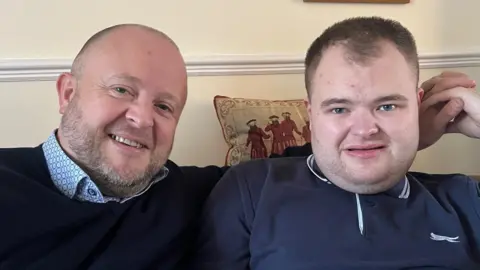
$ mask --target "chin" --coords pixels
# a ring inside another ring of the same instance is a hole
[[[348,177],[354,181],[351,181],[360,184],[376,184],[385,181],[390,175],[389,171],[382,168],[378,168],[372,167],[368,168],[364,167],[359,167],[361,168],[350,168],[347,173]]]
[[[148,165],[148,159],[141,158],[135,159],[124,159],[120,157],[118,157],[115,159],[110,161],[109,163],[118,171],[141,171],[146,169]]]
[[[122,171],[126,170],[130,171],[135,170],[141,170],[146,168],[149,162],[149,155],[146,154],[136,157],[125,156],[112,151],[112,152],[105,153],[104,157],[106,161],[106,163],[116,171]]]
[[[372,186],[382,184],[382,182],[384,182],[388,179],[387,175],[374,175],[368,174],[370,175],[364,174],[366,175],[356,175],[356,176],[349,179],[353,180],[351,182],[359,185]]]

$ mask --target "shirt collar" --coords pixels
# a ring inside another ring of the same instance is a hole
[[[78,165],[69,158],[60,146],[56,138],[56,131],[54,131],[43,144],[42,147],[52,181],[61,193],[70,198],[73,198],[77,190],[80,181],[88,176]]]
[[[79,186],[82,181],[89,181],[91,185],[98,189],[94,182],[90,178],[62,149],[56,137],[57,130],[55,130],[42,145],[42,147],[50,174],[50,176],[54,184],[60,192],[69,198],[85,200],[81,198],[90,197],[86,194],[78,194],[78,192],[87,192],[89,191],[79,189]],[[135,195],[125,198],[119,198],[103,196],[103,194],[100,202],[106,202],[111,201],[124,202],[133,198],[141,195],[147,191],[152,186],[167,177],[169,171],[167,167],[163,167],[161,171],[154,177],[147,187]],[[94,202],[99,202],[98,199]]]
[[[403,199],[407,199],[409,197],[410,191],[410,184],[408,178],[405,176],[403,180],[398,182],[397,184],[385,192],[387,194],[391,196]],[[315,161],[314,155],[312,154],[306,159],[307,165],[312,174],[316,176],[319,179],[328,184],[332,184],[332,182],[326,178],[319,168]]]

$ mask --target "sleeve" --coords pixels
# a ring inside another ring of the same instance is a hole
[[[253,208],[250,196],[246,182],[242,179],[234,169],[229,169],[213,190],[206,202],[199,223],[198,236],[192,261],[192,266],[188,269],[203,270],[243,270],[250,269],[249,266],[250,255],[249,250],[249,241],[251,228],[251,224],[253,219]]]

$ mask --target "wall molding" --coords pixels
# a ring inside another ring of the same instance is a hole
[[[219,76],[242,75],[263,75],[286,74],[298,74],[303,72],[303,55],[212,55],[210,56],[186,56],[187,69],[190,76]],[[66,59],[0,59],[0,82],[46,81],[54,81],[60,73],[68,71],[72,60]],[[429,69],[433,68],[444,69],[463,67],[473,67],[480,66],[480,50],[468,52],[436,53],[430,53],[420,54],[420,67],[423,69]]]

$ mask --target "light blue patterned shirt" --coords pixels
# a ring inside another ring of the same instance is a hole
[[[68,157],[61,147],[56,137],[56,129],[44,143],[42,146],[51,178],[56,187],[66,196],[72,199],[97,203],[105,203],[110,201],[114,201],[122,203],[132,198],[139,196],[145,192],[154,184],[165,178],[168,174],[168,170],[165,166],[146,188],[139,193],[130,197],[124,198],[107,197],[102,194],[97,186],[83,170],[72,160]]]

